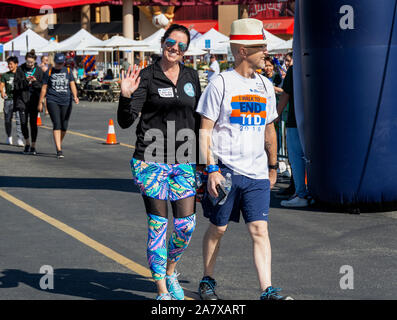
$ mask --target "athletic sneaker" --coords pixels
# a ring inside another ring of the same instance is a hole
[[[30,152],[30,145],[25,145],[25,147],[23,153],[24,154],[29,154]]]
[[[13,140],[11,135],[10,137],[7,137],[7,142],[5,142],[9,145],[12,145],[13,144]]]
[[[156,300],[172,300],[171,295],[168,293],[163,293],[159,295],[156,298]]]
[[[18,146],[22,147],[26,146],[25,145],[22,139],[18,138],[17,143]]]
[[[184,300],[184,292],[178,281],[177,277],[181,274],[175,272],[170,276],[166,275],[165,280],[166,278],[166,283],[167,289],[169,292],[173,300]]]
[[[202,300],[219,300],[219,298],[216,294],[215,291],[216,283],[215,279],[212,278],[208,276],[205,276],[200,282],[198,291],[199,295]]]
[[[64,157],[63,152],[61,151],[57,151],[57,159],[63,159]]]
[[[270,286],[261,294],[260,299],[261,300],[294,300],[292,297],[288,296],[283,296],[278,293],[281,291],[281,288],[274,288],[271,286]]]
[[[35,148],[33,147],[31,147],[30,150],[30,154],[35,155],[37,155],[37,152]]]
[[[290,208],[299,207],[307,207],[308,205],[308,200],[304,198],[301,198],[296,195],[294,197],[288,200],[284,200],[280,202],[281,206]]]

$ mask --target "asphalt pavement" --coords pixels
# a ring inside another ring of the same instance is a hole
[[[56,157],[49,116],[42,117],[43,126],[39,128],[37,147],[38,155],[23,155],[21,147],[7,145],[2,114],[0,120],[0,299],[47,300],[60,299],[153,299],[156,294],[154,282],[150,278],[146,257],[147,222],[142,199],[132,179],[129,162],[134,151],[135,137],[135,126],[123,131],[116,123],[116,104],[82,102],[74,106],[63,148],[65,158],[59,161]],[[317,207],[295,210],[280,207],[280,199],[274,198],[274,193],[287,184],[281,179],[272,193],[269,229],[272,248],[272,284],[298,300],[371,299],[397,299],[397,212],[371,213],[356,215],[328,211]],[[231,223],[222,241],[216,268],[217,292],[222,299],[258,300],[260,293],[252,256],[252,245],[245,223]],[[179,278],[189,299],[197,299],[196,291],[202,275],[202,239],[209,222],[203,216],[201,206],[197,205],[197,226],[189,247],[178,265]],[[114,120],[117,139],[120,144],[111,146],[104,144],[110,119]],[[53,270],[52,281],[49,273],[42,270]],[[14,122],[13,133],[16,142]]]

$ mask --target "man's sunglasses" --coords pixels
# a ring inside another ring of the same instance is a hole
[[[246,46],[244,47],[249,49],[251,49],[249,48],[256,49],[267,50],[267,45],[253,45],[251,46]]]
[[[170,48],[174,46],[177,42],[176,40],[169,38],[168,37],[165,41],[165,46],[168,48]],[[187,43],[179,42],[178,45],[179,50],[182,52],[186,52],[188,48],[188,44]]]

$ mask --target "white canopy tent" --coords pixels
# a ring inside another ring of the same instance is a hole
[[[194,69],[197,69],[197,65],[196,56],[198,56],[206,54],[207,52],[203,50],[196,48],[194,45],[190,44],[189,47],[188,51],[185,52],[185,56],[193,56],[193,63]]]
[[[119,51],[130,51],[134,50],[135,51],[134,47],[137,47],[141,45],[139,41],[134,40],[121,36],[116,35],[109,39],[104,41],[103,42],[102,46],[107,49],[114,51],[114,50],[118,51],[118,55],[117,56],[118,62],[117,71],[120,72],[120,66]],[[113,54],[112,57],[112,70],[114,65],[113,60]],[[106,55],[105,57],[105,66],[106,64]]]
[[[122,51],[132,51],[132,50],[136,52],[151,52],[159,54],[161,51],[161,39],[165,33],[165,29],[164,28],[160,28],[160,29],[148,37],[143,40],[137,41],[135,41],[136,45],[137,46],[129,47],[120,47],[119,50]]]
[[[59,42],[57,47],[57,51],[68,51],[75,50],[79,46],[80,49],[96,46],[94,47],[103,47],[103,41],[97,38],[84,29],[80,29],[80,31],[79,31],[70,37],[63,41]]]
[[[48,45],[49,41],[39,35],[32,30],[28,28],[27,30],[15,38],[4,44],[4,51],[18,51],[27,52],[33,49],[37,52],[40,52],[39,49]]]
[[[190,32],[190,37],[191,41],[196,40],[202,36],[203,35],[194,29],[191,29]]]
[[[49,41],[47,45],[39,49],[38,52],[43,53],[52,52],[56,52],[58,47],[59,43],[54,41]]]
[[[141,44],[137,41],[131,39],[116,35],[111,38],[107,40],[103,41],[102,46],[109,48],[114,48],[114,49],[122,47],[129,47],[140,46]]]
[[[282,39],[274,35],[268,31],[264,29],[264,31],[267,41],[267,48],[269,53],[281,53],[284,51],[292,49],[292,42],[289,42]]]
[[[188,50],[189,51],[186,51],[184,55],[187,56],[194,56],[203,55],[207,53],[207,52],[198,48],[191,44],[190,43]]]
[[[138,46],[133,48],[134,51],[143,52],[152,52],[159,53],[161,49],[161,39],[164,35],[165,33],[165,29],[161,28],[150,36],[144,39],[145,40],[136,41],[137,45]],[[129,48],[123,47],[125,48],[121,48],[121,50],[126,51],[131,50],[131,48]]]
[[[48,43],[47,45],[38,50],[38,52],[52,52],[73,51],[110,51],[104,48],[103,45],[104,41],[101,40],[92,35],[87,31],[85,29],[81,29],[80,31],[68,38],[58,43],[53,41]],[[91,49],[95,46],[95,50]]]
[[[229,45],[228,41],[229,37],[219,32],[213,28],[210,29],[210,30],[198,38],[192,41],[192,44],[196,47],[203,50],[209,50],[211,54],[212,53],[217,54],[227,54],[227,49]]]

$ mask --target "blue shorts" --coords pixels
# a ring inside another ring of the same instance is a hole
[[[246,223],[261,220],[268,221],[269,208],[270,204],[270,181],[267,179],[253,179],[233,172],[233,170],[219,163],[222,175],[225,176],[229,171],[232,175],[232,187],[224,204],[215,206],[210,202],[208,191],[206,190],[202,201],[201,201],[205,217],[209,218],[212,223],[217,226],[226,226],[230,221],[239,222],[241,212]]]

